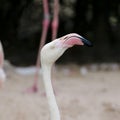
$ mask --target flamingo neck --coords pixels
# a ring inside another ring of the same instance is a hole
[[[60,120],[60,115],[56,100],[53,89],[51,81],[51,71],[52,65],[50,65],[46,66],[48,65],[42,65],[43,78],[46,92],[47,97],[50,111],[50,120]]]

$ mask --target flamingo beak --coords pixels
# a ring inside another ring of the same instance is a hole
[[[78,41],[77,40],[78,44],[74,42],[77,42],[74,40],[75,41],[71,44],[75,43],[76,45],[81,45],[81,43],[82,41],[82,44],[88,46],[88,47],[92,47],[93,46],[91,42],[83,37],[79,35],[75,35],[71,36],[67,39],[73,38],[71,37],[77,38],[81,41],[80,42]],[[71,41],[69,40],[70,45],[71,43]]]
[[[79,37],[80,39],[80,41],[81,39],[84,44],[85,45],[89,47],[92,47],[93,46],[91,42],[90,41],[86,39],[81,36]]]
[[[76,45],[85,45],[89,47],[92,47],[93,46],[91,42],[88,40],[77,34],[72,34],[71,36],[71,33],[69,37],[69,35],[66,37],[62,39],[66,40],[64,41],[64,45],[68,47],[68,48],[73,46]]]
[[[93,46],[91,42],[90,41],[86,39],[81,36],[78,37],[77,35],[78,39],[79,38],[84,44],[85,45],[89,47],[92,47]]]

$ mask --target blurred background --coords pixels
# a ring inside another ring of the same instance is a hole
[[[97,63],[108,62],[106,63],[115,62],[120,62],[120,0],[60,0],[59,26],[58,31],[58,37],[60,37],[71,32],[75,32],[83,36],[93,42],[94,46],[92,48],[82,47],[75,46],[74,48],[67,51],[57,63],[69,63],[73,62],[78,64],[89,63]],[[0,39],[3,45],[4,50],[5,54],[5,59],[9,60],[13,64],[19,66],[25,66],[34,65],[36,61],[38,50],[42,29],[43,11],[43,5],[42,0],[0,0]],[[49,0],[49,4],[51,16],[50,17],[52,21],[53,15],[53,0]],[[49,27],[49,31],[48,33],[46,42],[51,42],[51,27]]]
[[[89,40],[93,43],[93,47],[79,46],[75,46],[71,49],[67,50],[61,58],[57,61],[57,65],[53,71],[52,77],[53,81],[52,82],[60,111],[62,120],[120,120],[120,0],[59,0],[60,11],[59,12],[59,20],[58,37],[74,32],[79,34]],[[44,87],[43,82],[42,74],[42,70],[35,67],[42,31],[42,25],[44,13],[43,8],[43,0],[0,0],[0,39],[3,45],[6,60],[4,66],[4,70],[2,70],[0,65],[0,120],[22,120],[49,120],[49,111]],[[54,0],[49,0],[50,19],[52,23],[53,17],[53,12]],[[46,42],[47,43],[51,41],[52,35],[51,25],[49,26]]]

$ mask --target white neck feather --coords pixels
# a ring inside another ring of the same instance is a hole
[[[55,97],[52,86],[51,79],[51,71],[52,65],[47,65],[49,66],[45,65],[42,65],[43,78],[46,92],[47,97],[50,111],[50,120],[60,120],[60,115],[59,111]]]

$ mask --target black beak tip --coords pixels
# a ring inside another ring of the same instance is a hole
[[[86,44],[85,42],[84,44],[89,47],[93,47],[93,45],[89,40]]]
[[[89,47],[93,47],[92,41],[91,43],[89,40],[88,40],[84,38],[81,38],[83,43],[85,43],[83,44]]]

